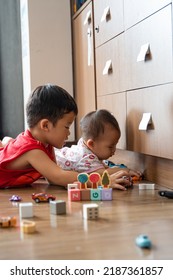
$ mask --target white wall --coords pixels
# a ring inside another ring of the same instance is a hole
[[[51,83],[56,84],[64,88],[73,96],[73,86],[72,63],[72,52],[71,29],[70,0],[21,0],[21,15],[23,46],[23,63],[24,85],[24,101],[25,105],[29,92],[39,85],[47,83]],[[74,141],[74,126],[71,133],[70,141]]]

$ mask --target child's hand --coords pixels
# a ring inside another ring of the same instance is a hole
[[[124,186],[128,186],[127,187],[132,185],[130,173],[129,172],[124,170],[120,170],[115,173],[111,174],[110,177],[111,182],[110,184],[112,188],[114,188],[122,190],[126,190],[126,187]]]

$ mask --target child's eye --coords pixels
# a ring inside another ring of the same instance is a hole
[[[70,127],[69,126],[65,126],[66,129],[70,129]]]

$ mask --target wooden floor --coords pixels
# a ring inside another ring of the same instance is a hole
[[[19,188],[0,190],[0,216],[15,215],[17,218],[17,227],[13,228],[0,228],[0,260],[34,259],[53,259],[70,260],[74,259],[89,260],[93,259],[98,260],[111,259],[128,260],[143,259],[147,260],[168,259],[173,259],[173,199],[162,198],[158,194],[158,189],[164,189],[156,185],[156,190],[139,190],[137,185],[125,192],[116,190],[113,191],[113,201],[100,201],[96,203],[99,205],[99,220],[84,220],[82,217],[82,206],[84,202],[69,202],[66,190],[60,187],[54,186],[49,186],[44,182],[40,181],[32,186],[24,189]],[[19,210],[18,203],[13,203],[8,200],[14,194],[20,195],[24,202],[33,202],[34,207],[34,216],[31,220],[36,222],[37,233],[29,234],[24,234],[20,228]],[[65,200],[67,204],[67,215],[56,215],[50,214],[49,203],[35,203],[30,196],[34,192],[42,191],[55,195],[57,199]],[[140,234],[147,234],[151,240],[153,245],[151,249],[141,249],[135,245],[135,239]]]

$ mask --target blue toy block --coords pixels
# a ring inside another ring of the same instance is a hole
[[[90,196],[91,200],[96,201],[101,200],[101,190],[99,189],[91,189],[90,192]]]

